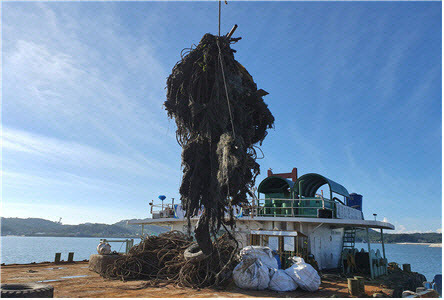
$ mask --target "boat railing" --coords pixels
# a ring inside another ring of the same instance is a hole
[[[116,240],[104,239],[100,239],[100,243],[122,243],[122,245],[125,244],[125,250],[126,251],[122,252],[120,250],[116,252],[128,254],[131,248],[133,247],[134,243],[134,239],[128,239]]]
[[[166,204],[156,204],[150,203],[150,211],[154,219],[163,218],[169,218],[174,217],[177,205],[173,204],[174,203]]]
[[[249,207],[244,207],[243,216],[261,217],[318,217],[318,210],[321,209],[331,210],[333,219],[336,217],[336,206],[337,202],[329,199],[320,197],[320,198],[315,197],[313,198],[290,199],[276,198],[254,199],[250,200],[250,204]]]
[[[248,203],[244,205],[235,207],[235,217],[239,218],[244,217],[289,217],[328,218],[353,219],[363,219],[362,212],[358,210],[335,201],[326,198],[322,197],[288,199],[280,198],[250,199]],[[151,204],[152,219],[169,218],[173,218],[180,219],[184,218],[185,213],[181,204]],[[321,209],[324,210],[325,215],[321,215],[317,212]]]

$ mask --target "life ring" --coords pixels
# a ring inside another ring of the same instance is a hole
[[[207,257],[200,248],[198,244],[196,243],[195,243],[191,245],[184,251],[184,256],[185,260],[190,261],[197,262],[202,260],[206,258]]]

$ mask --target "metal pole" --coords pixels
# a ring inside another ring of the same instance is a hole
[[[373,279],[374,277],[372,261],[370,244],[369,231],[367,226],[366,229],[367,238],[368,248],[369,258],[371,278]]]
[[[384,245],[383,231],[382,227],[380,232],[381,234],[381,241],[383,254],[384,262],[386,262],[385,246]],[[385,265],[385,272],[387,275],[387,265]]]
[[[227,38],[230,38],[234,33],[238,26],[239,25],[235,24],[227,35]]]
[[[383,235],[383,230],[381,227],[381,232],[380,230],[381,236],[382,249],[383,253],[383,258],[386,259],[385,250]]]

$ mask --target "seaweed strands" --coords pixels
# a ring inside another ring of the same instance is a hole
[[[176,136],[178,143],[183,147],[182,156],[183,176],[180,189],[181,199],[188,221],[189,230],[191,226],[190,218],[197,216],[202,207],[203,211],[196,226],[195,237],[204,254],[210,254],[212,250],[211,236],[215,236],[220,227],[234,224],[233,206],[247,204],[247,197],[260,171],[255,148],[257,143],[261,144],[267,134],[267,130],[273,126],[274,118],[262,98],[269,93],[258,89],[252,77],[242,65],[235,60],[230,44],[241,39],[205,34],[196,48],[191,50],[176,64],[167,80],[167,99],[164,104],[170,118],[174,118],[177,126]]]
[[[148,280],[144,286],[160,286],[171,284],[183,287],[199,288],[208,287],[219,287],[225,284],[231,276],[232,271],[237,263],[237,245],[225,235],[216,239],[213,244],[214,251],[210,256],[206,256],[200,260],[187,260],[184,255],[185,250],[194,243],[184,234],[176,231],[172,231],[158,236],[149,236],[142,240],[141,243],[133,247],[128,254],[123,256],[115,261],[107,270],[103,275],[105,278],[125,280],[144,279]]]

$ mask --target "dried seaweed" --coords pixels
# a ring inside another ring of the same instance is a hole
[[[211,236],[214,236],[221,226],[233,225],[233,206],[245,203],[250,190],[254,186],[255,180],[260,171],[255,148],[257,143],[261,144],[267,134],[267,130],[273,126],[274,118],[262,98],[269,93],[258,89],[252,77],[243,66],[234,59],[235,50],[231,49],[230,44],[240,39],[221,37],[205,34],[196,48],[191,50],[176,64],[167,80],[167,99],[164,104],[170,118],[174,118],[177,126],[176,136],[178,143],[183,147],[182,155],[183,177],[180,189],[181,199],[188,221],[189,229],[191,225],[190,218],[197,216],[202,207],[203,212],[196,227],[196,239],[204,253],[209,254],[212,250]]]
[[[117,259],[107,270],[103,276],[107,278],[125,280],[143,279],[148,280],[144,286],[163,286],[169,284],[185,287],[199,288],[208,287],[220,287],[227,283],[233,269],[237,262],[237,244],[224,235],[215,240],[212,247],[215,249],[212,254],[199,261],[187,260],[184,256],[184,251],[194,243],[189,237],[180,232],[173,231],[156,236],[149,236],[142,240],[141,243],[133,247],[128,254]]]

